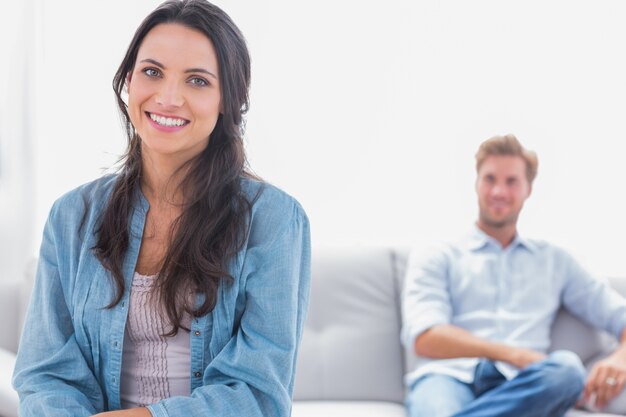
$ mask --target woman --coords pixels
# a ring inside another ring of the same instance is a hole
[[[250,67],[245,41],[226,13],[203,0],[175,0],[162,3],[139,27],[113,82],[130,143],[120,173],[103,177],[66,194],[53,205],[44,233],[35,285],[18,355],[13,383],[20,396],[20,416],[219,416],[289,416],[296,355],[308,299],[310,256],[308,219],[298,203],[280,190],[256,180],[246,172],[242,136],[242,115],[247,110]]]

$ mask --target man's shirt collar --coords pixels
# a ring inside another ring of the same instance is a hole
[[[484,232],[475,223],[470,232],[464,241],[464,243],[468,249],[474,251],[482,249],[491,243],[492,245],[496,245],[497,247],[501,247],[498,241]],[[531,252],[536,252],[536,245],[531,240],[524,238],[517,232],[512,242],[507,248],[514,248],[518,246],[524,247]]]

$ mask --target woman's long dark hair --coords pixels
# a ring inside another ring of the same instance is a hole
[[[184,201],[182,213],[172,227],[170,244],[164,258],[158,280],[158,298],[173,328],[169,335],[175,334],[182,326],[182,317],[186,313],[196,317],[209,313],[216,305],[218,287],[223,279],[231,278],[227,270],[228,262],[243,245],[252,204],[241,191],[241,178],[248,175],[243,142],[243,116],[248,108],[248,95],[250,80],[250,58],[243,35],[224,11],[204,0],[168,0],[146,17],[137,30],[124,58],[113,79],[113,86],[128,138],[128,145],[114,189],[97,230],[97,243],[93,249],[97,257],[110,272],[116,287],[116,294],[109,308],[120,302],[124,291],[123,263],[129,247],[130,217],[135,205],[142,172],[141,140],[131,123],[127,106],[122,97],[128,75],[133,70],[141,43],[151,29],[162,23],[177,23],[201,32],[212,42],[218,60],[222,110],[205,150],[182,167],[186,173],[181,184]],[[189,292],[204,294],[203,303],[197,307]]]

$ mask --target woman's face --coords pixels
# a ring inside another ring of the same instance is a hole
[[[167,161],[176,165],[180,165],[202,152],[208,144],[209,137],[215,126],[220,112],[221,92],[220,88],[217,57],[211,41],[202,33],[178,24],[158,24],[146,35],[139,49],[135,66],[128,78],[128,110],[131,121],[142,140],[142,155],[156,161]]]

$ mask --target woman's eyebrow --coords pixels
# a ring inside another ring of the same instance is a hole
[[[166,69],[166,67],[164,65],[157,61],[153,59],[148,58],[141,61],[139,62],[142,63],[150,63],[157,66],[162,69]]]
[[[218,79],[216,75],[209,71],[205,69],[201,68],[192,68],[185,70],[185,73],[204,73],[209,75],[215,79],[217,80]]]

